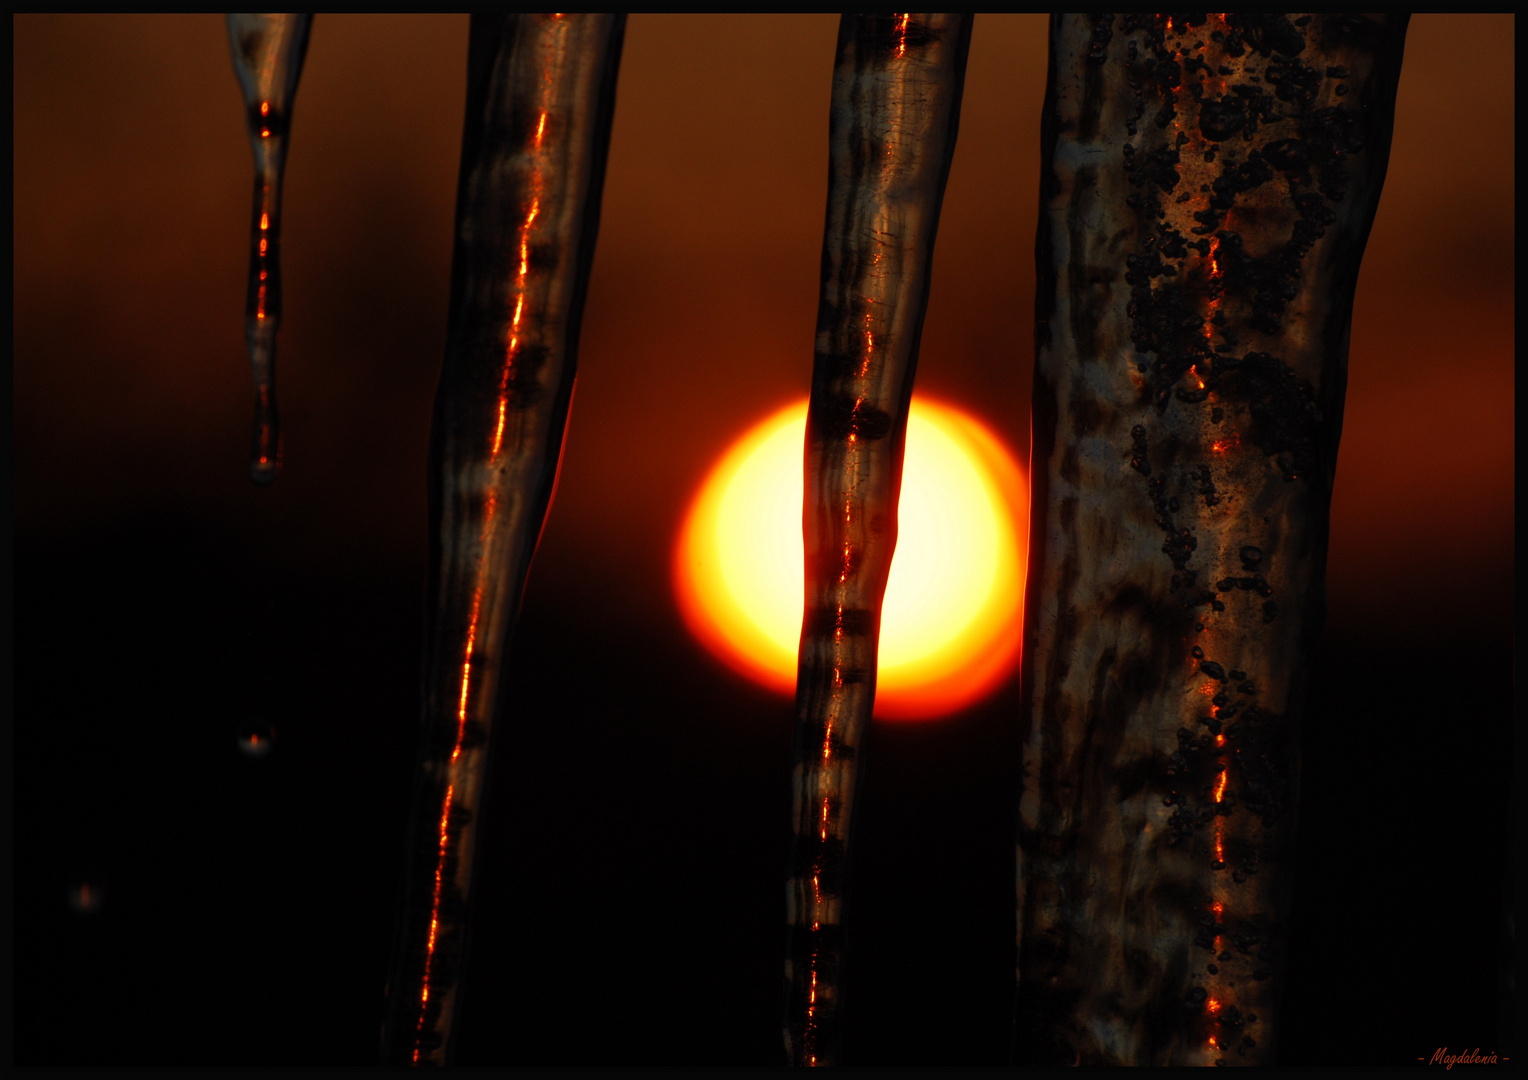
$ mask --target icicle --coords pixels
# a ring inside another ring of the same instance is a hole
[[[573,388],[579,324],[594,250],[624,15],[521,15],[472,17],[469,46],[467,114],[459,181],[448,343],[437,398],[431,449],[431,559],[422,754],[411,818],[404,905],[384,1031],[383,1060],[397,1064],[444,1064],[450,1060],[452,1024],[458,1008],[472,867],[499,677],[531,560],[552,495]]]
[[[1322,618],[1324,564],[1356,278],[1386,168],[1406,20],[1404,15],[1139,15],[1053,15],[1044,132],[1032,469],[1033,501],[1023,678],[1026,732],[1019,846],[1019,1062],[1025,1064],[1267,1064],[1273,1060],[1289,900],[1298,756],[1295,740],[1311,653]]]
[[[838,40],[830,120],[830,180],[815,361],[806,444],[805,483],[806,606],[799,653],[793,819],[796,840],[788,892],[787,1012],[784,1032],[788,1059],[799,1066],[836,1064],[841,1050],[843,892],[858,750],[873,706],[881,605],[894,548],[907,414],[928,291],[937,222],[955,141],[971,21],[968,15],[843,16]]]
[[[246,308],[246,334],[256,393],[256,399],[250,469],[253,482],[263,485],[274,481],[280,465],[281,441],[275,394],[275,350],[281,314],[280,264],[279,259],[282,184],[291,114],[313,16],[305,14],[227,14],[227,23],[235,70],[244,95],[248,128],[255,161],[255,179],[251,235],[251,263]]]

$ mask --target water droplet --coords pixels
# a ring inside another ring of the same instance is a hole
[[[94,914],[100,911],[104,899],[103,892],[98,883],[85,881],[70,885],[67,894],[68,903],[71,909],[80,914]]]
[[[267,723],[256,721],[241,729],[236,739],[239,750],[247,757],[254,759],[266,758],[272,751],[275,735],[275,728]]]

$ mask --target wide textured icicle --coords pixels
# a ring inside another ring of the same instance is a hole
[[[384,1029],[384,1061],[397,1064],[445,1064],[451,1059],[453,1018],[458,1015],[472,867],[500,674],[532,557],[552,495],[573,390],[579,326],[594,250],[625,16],[520,14],[471,18],[467,106],[459,182],[447,349],[436,401],[430,464],[431,570],[428,598],[422,755],[411,816],[404,903]]]
[[[274,480],[280,467],[281,441],[275,389],[276,338],[281,316],[280,245],[282,186],[292,108],[307,46],[312,16],[307,14],[227,14],[227,25],[235,70],[245,99],[247,126],[256,164],[251,231],[250,270],[246,306],[246,336],[256,393],[250,472],[255,484],[268,484]]]
[[[881,607],[895,544],[907,416],[928,292],[938,218],[955,142],[971,21],[968,15],[843,16],[838,39],[830,118],[830,176],[815,357],[805,453],[805,607],[799,655],[793,800],[794,852],[788,886],[785,1038],[788,1060],[795,1065],[834,1065],[841,1056],[843,899],[857,756],[873,706]]]
[[[1032,465],[1033,507],[1022,687],[1026,736],[1020,819],[1018,1057],[1020,1064],[1265,1064],[1273,1061],[1290,899],[1298,730],[1311,654],[1324,613],[1323,578],[1355,285],[1387,164],[1406,21],[1405,15],[1138,15],[1054,15],[1044,121]]]

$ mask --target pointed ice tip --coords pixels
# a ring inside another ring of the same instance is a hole
[[[278,474],[280,466],[279,459],[254,457],[250,462],[250,473],[252,481],[259,486],[266,486],[274,482]]]
[[[274,406],[274,396],[268,383],[262,390],[257,401],[250,450],[249,464],[251,479],[257,486],[267,486],[275,480],[280,468],[282,439]]]

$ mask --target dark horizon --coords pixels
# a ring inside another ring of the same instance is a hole
[[[295,109],[284,228],[286,311],[278,354],[287,462],[273,489],[253,489],[245,466],[252,396],[242,338],[250,159],[221,17],[17,17],[14,21],[16,590],[16,1059],[18,1063],[373,1063],[417,728],[425,552],[425,447],[442,343],[465,73],[466,17],[318,17]],[[727,670],[684,630],[668,575],[673,542],[694,489],[737,432],[806,390],[810,378],[835,16],[632,17],[628,27],[601,227],[562,476],[513,647],[483,849],[459,1063],[777,1063],[792,706]],[[1328,569],[1330,612],[1308,712],[1284,1060],[1309,1064],[1410,1064],[1441,1046],[1508,1050],[1500,958],[1512,854],[1514,542],[1513,17],[1417,15],[1410,28],[1389,176],[1359,286]],[[1017,675],[988,700],[944,721],[878,724],[872,735],[852,873],[849,1061],[1003,1064],[1013,983],[1013,843],[1019,756]],[[1044,17],[978,17],[922,352],[918,389],[969,409],[1027,459]],[[234,744],[256,722],[275,726],[274,753],[255,760]],[[87,881],[104,897],[94,913],[71,910],[68,889]]]

